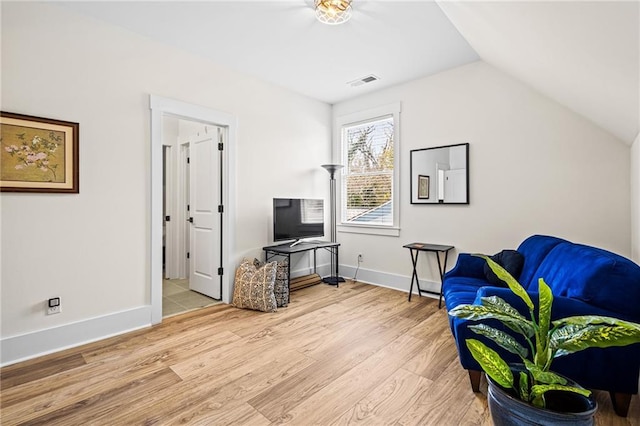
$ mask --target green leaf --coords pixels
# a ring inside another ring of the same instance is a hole
[[[545,393],[552,390],[573,392],[587,397],[591,395],[591,391],[586,389],[577,387],[555,384],[548,385],[536,385],[532,386],[531,391],[531,398],[535,399],[541,396]]]
[[[566,385],[567,381],[565,378],[555,373],[549,371],[545,371],[544,369],[528,360],[525,360],[525,366],[530,373],[533,377],[536,383],[551,384],[555,384]]]
[[[549,331],[550,322],[551,314],[551,309],[553,301],[553,297],[552,292],[550,288],[546,283],[542,277],[539,280],[539,320],[538,318],[540,336],[546,339]]]
[[[535,330],[530,320],[526,318],[518,311],[507,302],[498,296],[492,296],[488,297],[482,297],[480,301],[483,306],[497,309],[501,311],[519,321],[509,322],[502,322],[507,326],[514,331],[527,337],[530,338],[535,334]]]
[[[532,395],[530,395],[531,401],[534,406],[541,408],[545,408],[546,404],[544,397],[544,395],[539,395],[535,397]]]
[[[591,315],[584,315],[582,316],[578,316],[566,317],[552,322],[556,327],[567,324],[582,325],[595,324],[606,324],[619,326],[640,331],[640,324],[635,323],[611,317]]]
[[[504,305],[493,304],[488,306],[482,305],[463,304],[456,307],[449,311],[449,315],[459,318],[468,320],[477,321],[487,319],[495,319],[500,321],[511,329],[528,337],[530,337],[535,333],[531,323],[501,299]]]
[[[487,337],[504,349],[525,359],[528,355],[528,350],[512,337],[508,334],[500,330],[498,330],[485,324],[471,325],[469,328],[476,333]]]
[[[494,295],[494,296],[485,297],[481,297],[481,305],[489,307],[497,308],[512,316],[516,318],[520,318],[528,321],[522,314],[503,299],[499,297]]]
[[[549,331],[551,315],[551,309],[553,301],[553,296],[550,288],[541,277],[539,280],[539,303],[538,330],[536,336],[536,350],[535,361],[537,365],[541,365],[543,366],[547,364],[550,356],[548,349],[549,345]]]
[[[506,283],[513,293],[520,297],[531,311],[534,309],[534,305],[526,291],[512,275],[498,264],[485,255],[476,255],[482,258],[487,262],[489,266],[499,279]]]
[[[640,327],[630,327],[626,325],[590,324],[569,324],[554,331],[551,336],[552,346],[555,352],[554,357],[562,356],[583,350],[587,348],[594,347],[604,348],[616,346],[624,346],[640,342]]]
[[[521,371],[519,374],[519,391],[520,399],[524,401],[528,401],[529,399],[529,389],[528,376],[525,372]]]
[[[474,339],[467,339],[466,344],[471,354],[488,376],[489,375],[496,383],[505,388],[513,388],[513,374],[507,363],[496,352],[479,341]]]
[[[550,347],[552,354],[556,354],[555,353],[561,345],[575,337],[576,333],[583,329],[585,325],[568,324],[555,329],[551,332],[550,341]]]

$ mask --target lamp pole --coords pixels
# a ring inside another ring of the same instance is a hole
[[[326,164],[321,166],[326,170],[327,170],[330,176],[330,212],[331,242],[337,242],[337,232],[336,209],[336,185],[335,172],[345,167],[338,164]],[[332,251],[331,262],[331,275],[334,276],[334,262],[337,270],[337,252]],[[336,284],[341,281],[345,281],[340,277],[338,277],[336,272],[336,277],[331,281],[336,281],[335,283],[331,282],[331,284]]]

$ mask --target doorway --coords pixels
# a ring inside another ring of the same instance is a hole
[[[163,259],[163,279],[162,312],[165,317],[216,304],[221,300],[221,277],[218,273],[222,267],[221,247],[222,221],[220,208],[223,204],[221,188],[224,184],[222,170],[226,132],[222,127],[165,114],[163,118]]]
[[[201,184],[190,189],[189,216],[184,215],[185,220],[192,218],[199,232],[189,232],[189,247],[197,247],[194,256],[190,254],[188,266],[190,279],[196,274],[196,281],[206,279],[217,282],[218,298],[226,303],[230,302],[231,273],[234,267],[229,267],[232,248],[233,223],[228,219],[233,209],[235,181],[228,164],[234,164],[235,150],[236,119],[231,115],[199,106],[152,95],[150,99],[151,117],[151,267],[150,275],[151,317],[152,325],[162,321],[163,281],[167,265],[172,264],[171,268],[177,268],[176,254],[170,255],[169,245],[163,249],[163,241],[173,240],[171,247],[177,247],[176,241],[180,241],[176,226],[167,227],[167,235],[163,233],[166,217],[170,215],[169,222],[181,220],[180,209],[163,206],[164,193],[163,182],[180,181],[178,166],[172,169],[168,167],[165,177],[164,145],[173,146],[169,151],[176,159],[182,152],[181,145],[165,140],[165,125],[171,117],[216,129],[200,135],[200,139],[189,142],[190,171],[189,185],[194,186],[194,181],[206,182],[219,175],[216,193],[208,193]],[[215,246],[205,237],[214,233],[213,229],[219,230]],[[194,145],[197,149],[198,166],[194,167]],[[218,168],[207,168],[206,163],[213,164],[214,157]],[[163,263],[163,250],[165,254]]]

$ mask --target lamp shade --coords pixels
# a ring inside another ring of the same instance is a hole
[[[321,166],[329,172],[331,179],[335,179],[335,172],[343,168],[344,167],[343,165],[335,164],[325,164]]]

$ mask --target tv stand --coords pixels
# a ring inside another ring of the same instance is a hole
[[[330,276],[323,279],[323,282],[333,285],[339,286],[340,278],[338,272],[338,248],[340,244],[336,242],[314,241],[305,241],[297,240],[292,244],[288,243],[263,247],[265,254],[265,261],[269,261],[274,257],[279,256],[287,258],[289,265],[287,280],[288,287],[291,279],[290,275],[291,269],[291,254],[313,251],[314,273],[317,273],[317,258],[316,254],[318,249],[324,249],[329,251],[331,255],[331,269]],[[334,254],[336,263],[334,276],[333,265]]]

